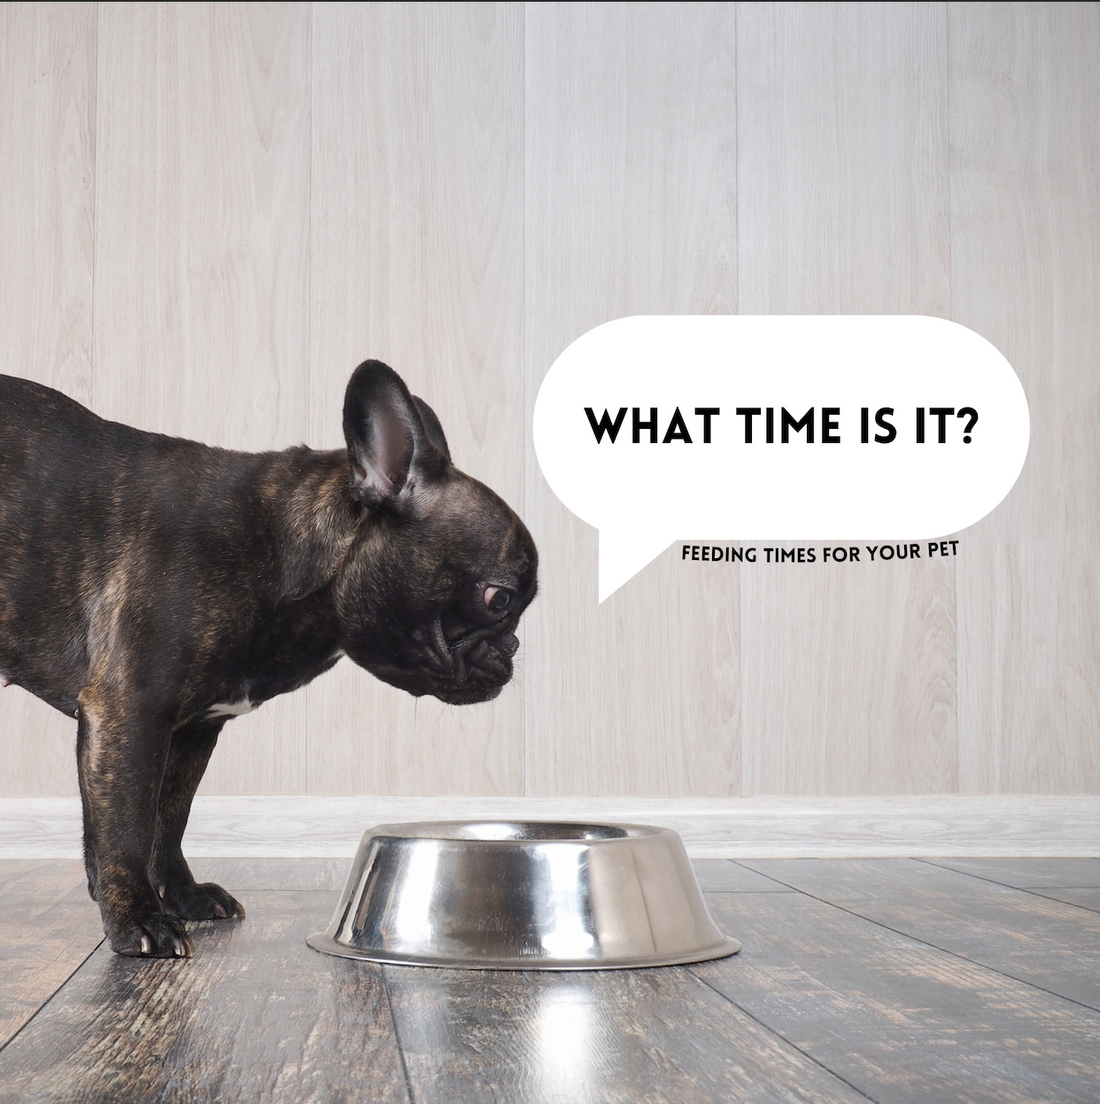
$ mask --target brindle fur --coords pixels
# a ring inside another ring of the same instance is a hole
[[[192,953],[181,920],[244,916],[242,906],[218,885],[195,883],[180,848],[193,796],[227,717],[210,713],[218,703],[261,702],[304,685],[346,654],[379,677],[414,694],[430,693],[452,703],[488,700],[511,679],[517,618],[535,594],[537,555],[529,534],[514,513],[487,487],[454,468],[436,415],[385,365],[366,361],[351,378],[345,404],[346,452],[319,452],[303,447],[259,455],[227,451],[106,422],[59,393],[29,381],[0,376],[0,674],[77,720],[77,749],[88,882],[113,948],[123,954],[168,956]],[[486,587],[503,588],[511,599],[504,610],[487,607]]]

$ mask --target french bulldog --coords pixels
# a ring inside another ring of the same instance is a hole
[[[107,422],[55,390],[24,380],[0,375],[0,675],[77,720],[77,753],[87,879],[113,950],[130,956],[189,957],[193,950],[182,921],[244,916],[241,904],[216,883],[196,884],[180,847],[193,797],[226,720],[314,680],[345,655],[384,681],[415,695],[431,694],[453,705],[492,700],[511,679],[517,622],[536,592],[537,551],[518,516],[491,489],[455,468],[439,420],[389,366],[368,360],[351,375],[342,412],[346,451],[315,451],[305,446],[258,454],[229,451]]]

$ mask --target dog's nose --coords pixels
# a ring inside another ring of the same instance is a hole
[[[500,644],[501,650],[509,657],[514,656],[518,649],[519,645],[519,641],[515,634],[509,634],[501,639]]]

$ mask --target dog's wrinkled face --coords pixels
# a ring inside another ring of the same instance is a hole
[[[517,622],[536,592],[537,553],[530,535],[514,512],[487,487],[454,468],[438,420],[423,401],[410,396],[397,376],[370,361],[351,378],[346,399],[344,421],[354,493],[368,510],[336,585],[336,605],[342,628],[342,646],[349,657],[381,679],[415,695],[431,694],[452,705],[484,701],[495,698],[512,677],[512,658],[518,647]]]
[[[513,512],[486,487],[455,471],[425,517],[407,521],[378,518],[367,523],[341,577],[336,601],[344,631],[344,649],[349,657],[383,680],[416,695],[431,694],[455,705],[494,698],[512,677],[512,657],[519,646],[515,632],[520,615],[536,593],[536,552],[530,536]]]

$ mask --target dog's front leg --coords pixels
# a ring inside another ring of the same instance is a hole
[[[149,872],[152,885],[162,900],[165,910],[183,919],[194,920],[235,917],[244,918],[244,907],[220,886],[214,883],[196,884],[183,854],[181,845],[193,798],[225,721],[220,719],[202,721],[178,729],[173,735],[158,802],[156,839]]]
[[[78,717],[78,770],[84,817],[84,846],[90,891],[100,907],[104,928],[112,949],[123,955],[161,957],[189,957],[193,951],[180,920],[164,911],[147,875],[155,839],[158,800],[170,743],[170,729],[135,710],[120,691],[86,690],[81,693]]]

